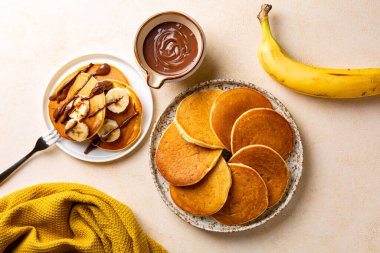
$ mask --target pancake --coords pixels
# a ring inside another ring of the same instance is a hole
[[[120,129],[120,137],[116,141],[110,142],[100,142],[97,146],[102,149],[113,151],[121,150],[126,148],[130,146],[138,137],[140,135],[141,129],[143,110],[142,105],[137,95],[132,88],[128,85],[122,82],[116,80],[108,79],[104,79],[113,83],[113,88],[119,87],[119,88],[127,89],[126,90],[129,96],[129,103],[127,108],[123,112],[119,113],[114,113],[107,109],[102,111],[106,111],[105,119],[113,120],[117,122],[119,126],[132,115],[137,111],[139,114],[135,117],[125,126]]]
[[[293,142],[293,131],[288,121],[278,113],[270,109],[252,109],[242,114],[236,121],[233,127],[231,139],[232,153],[236,153],[240,149],[246,146],[256,144],[260,144],[268,146],[275,150],[285,159],[287,159],[293,150],[294,145]]]
[[[56,122],[54,119],[53,115],[56,108],[65,104],[84,83],[87,80],[88,74],[85,73],[92,73],[100,67],[101,63],[95,63],[84,73],[79,74],[72,86],[70,88],[67,96],[65,100],[59,102],[50,100],[48,106],[50,119],[54,127],[59,133],[62,137],[69,140],[74,140],[65,133],[65,128],[66,122],[60,122],[64,119],[62,115]],[[128,80],[120,70],[114,66],[110,65],[110,72],[106,75],[99,75],[90,79],[86,85],[78,94],[82,96],[88,96],[91,92],[91,91],[95,86],[97,82],[109,78],[118,80],[128,84]],[[94,137],[103,124],[105,116],[105,111],[97,113],[95,117],[87,118],[82,121],[89,127],[89,131],[87,139]],[[89,100],[90,110],[89,108],[88,114],[91,114],[99,108],[104,106],[105,102],[105,94],[99,94]],[[55,89],[53,93],[54,94],[70,79],[75,76],[75,74],[81,70],[86,68],[88,66],[84,66],[79,68],[74,72],[66,77],[64,79]]]
[[[168,182],[175,186],[186,186],[194,184],[198,182],[213,168],[221,154],[222,150],[212,150],[198,146],[188,142],[182,137],[174,123],[171,123],[165,131],[160,140],[156,153],[155,158],[157,169]]]
[[[215,100],[223,91],[218,89],[209,89],[211,90],[202,91],[191,95],[182,100],[177,109],[176,114],[176,123],[178,128],[180,132],[186,140],[197,145],[208,148],[215,149],[221,149],[225,147],[223,145],[215,135],[211,128],[210,121],[211,108]]]
[[[248,166],[241,164],[235,164],[229,163],[232,176],[232,185],[226,203],[220,211],[211,216],[219,222],[226,225],[237,225],[246,223],[253,220],[261,215],[268,207],[268,199],[266,186],[263,180],[257,172]]]
[[[65,100],[59,102],[50,100],[48,105],[49,117],[54,127],[62,137],[69,140],[73,140],[65,132],[65,128],[66,122],[62,122],[64,115],[60,117],[56,122],[53,117],[54,112],[57,108],[62,106],[66,104],[69,99],[73,96],[75,92],[81,88],[88,78],[89,75],[85,73],[82,73],[78,75],[73,84],[70,88],[67,96]],[[96,134],[102,125],[105,116],[105,112],[99,112],[95,117],[87,118],[83,121],[87,126],[89,131],[87,139],[90,138]],[[105,102],[105,97],[104,93],[92,97],[89,101],[89,113],[91,113],[100,107],[104,106]],[[77,95],[88,97],[91,91],[97,83],[96,79],[92,77],[88,82],[84,88]],[[55,89],[53,93],[54,94],[70,79],[75,75],[77,71],[65,77],[62,81]]]
[[[211,171],[199,182],[193,185],[181,187],[170,185],[170,193],[175,204],[183,210],[195,216],[209,216],[219,211],[226,202],[231,185],[232,182],[230,169],[224,159],[220,157],[217,163]]]
[[[123,72],[118,69],[117,67],[110,65],[111,69],[109,73],[107,75],[101,76],[96,76],[96,79],[99,81],[107,79],[111,79],[119,81],[124,83],[125,84],[129,85],[129,82],[127,78],[123,73]],[[96,63],[89,69],[88,73],[91,73],[95,71],[101,64],[97,63]]]
[[[211,118],[210,118],[212,130],[218,138],[223,144],[227,150],[231,151],[231,134],[233,126],[238,117],[245,112],[251,109],[258,108],[268,108],[272,109],[272,105],[268,99],[260,93],[250,88],[236,88],[223,92],[215,101],[212,108],[211,113]]]
[[[267,187],[268,191],[268,198],[269,202],[268,206],[271,207],[278,203],[282,197],[286,189],[290,175],[286,162],[282,158],[279,154],[272,149],[266,146],[260,145],[253,145],[242,148],[229,159],[229,163],[240,163],[248,166],[256,170],[263,179]]]

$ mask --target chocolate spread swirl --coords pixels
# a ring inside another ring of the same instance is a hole
[[[161,74],[168,75],[178,74],[183,72],[190,67],[191,67],[196,58],[198,51],[198,44],[195,36],[189,28],[182,24],[175,22],[166,22],[160,24],[152,29],[148,34],[144,42],[143,51],[144,58],[151,69]]]

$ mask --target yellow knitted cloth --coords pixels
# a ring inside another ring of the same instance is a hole
[[[153,252],[167,252],[164,248],[148,236],[141,228],[131,210],[125,205],[98,190],[84,185],[68,183],[51,183],[33,186],[13,193],[0,200],[0,252],[96,252],[140,252],[144,253]]]

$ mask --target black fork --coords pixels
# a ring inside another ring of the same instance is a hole
[[[50,146],[56,143],[60,138],[60,136],[56,130],[52,130],[40,137],[37,141],[33,150],[20,160],[9,168],[0,174],[0,184],[18,168],[34,154],[39,151],[47,149]]]

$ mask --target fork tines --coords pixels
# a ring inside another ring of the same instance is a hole
[[[46,144],[50,146],[51,145],[55,143],[59,140],[60,136],[56,130],[54,129],[42,136],[43,140],[47,143]]]

